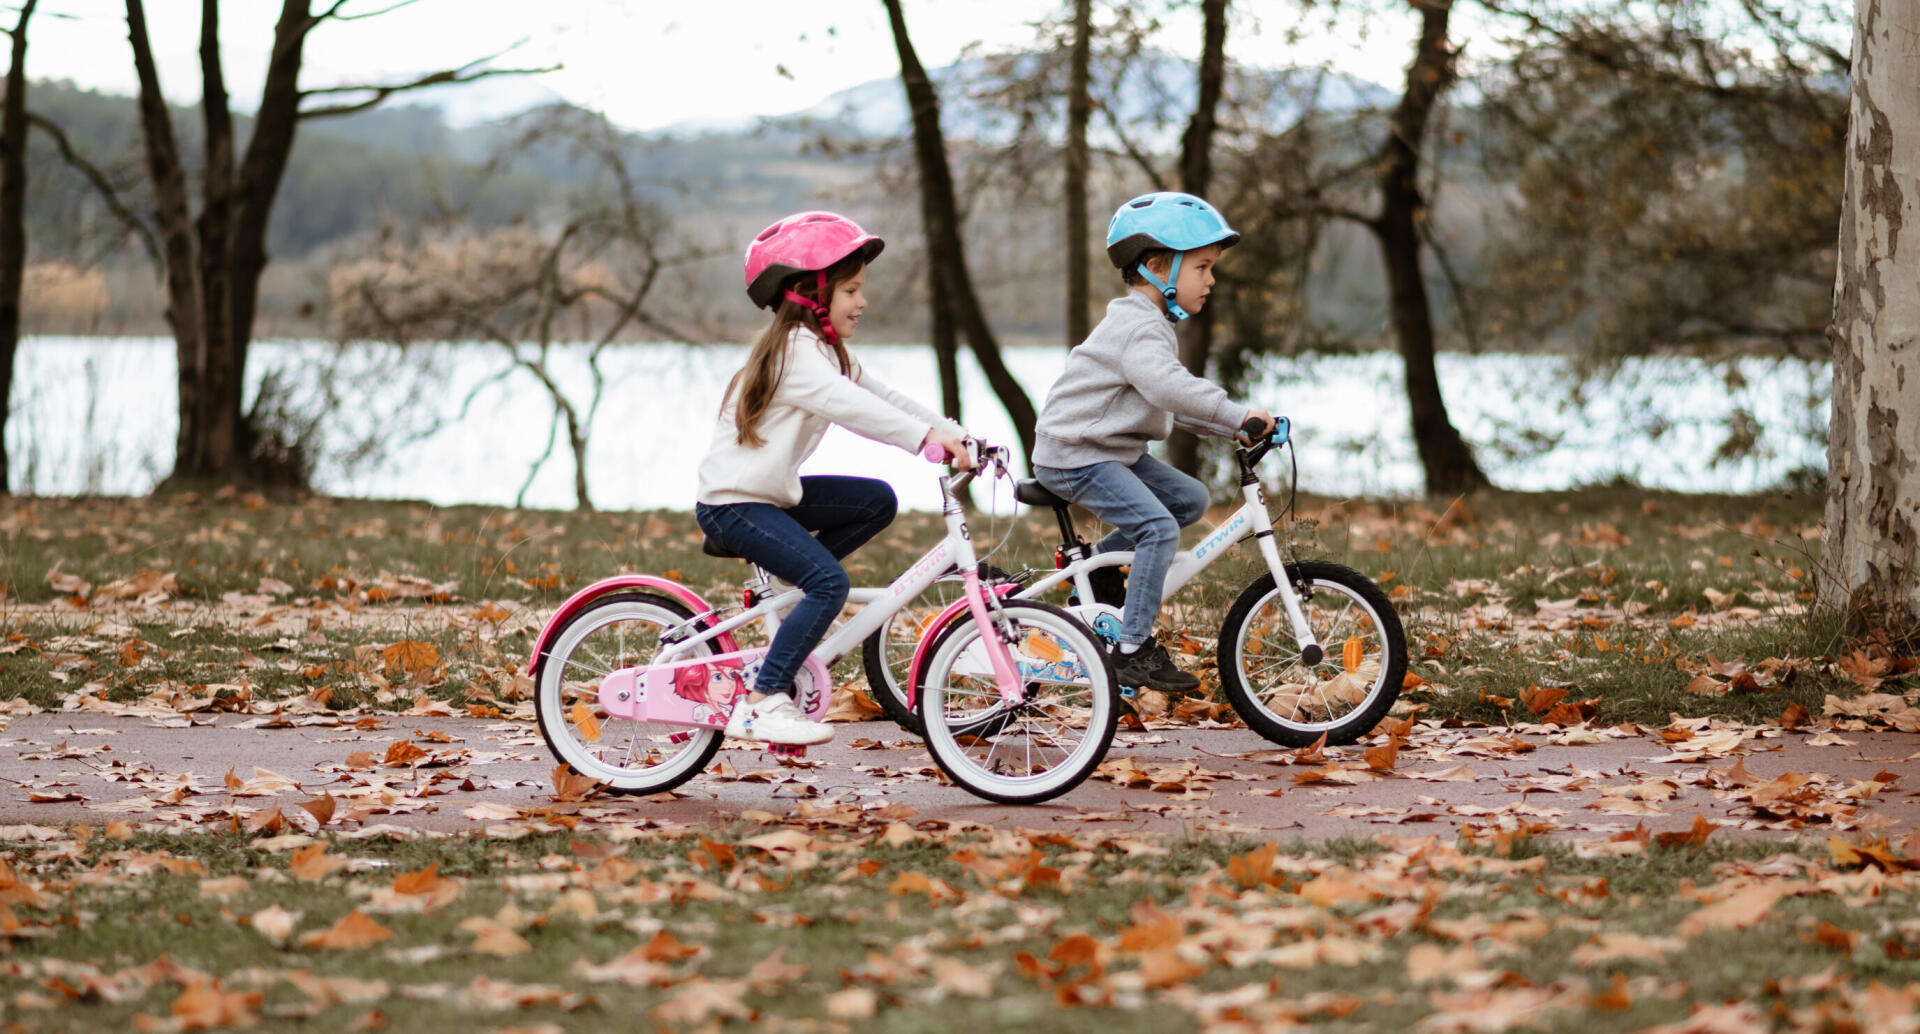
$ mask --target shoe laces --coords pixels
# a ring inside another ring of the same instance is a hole
[[[794,720],[804,720],[791,696],[784,694],[772,694],[756,711],[757,717],[776,717]]]

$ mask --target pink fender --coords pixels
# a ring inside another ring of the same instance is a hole
[[[532,674],[564,623],[592,603],[607,595],[633,589],[646,589],[662,592],[684,603],[696,616],[710,614],[713,608],[696,593],[672,580],[652,575],[620,575],[595,582],[579,591],[565,601],[549,618],[536,641],[527,672]],[[729,633],[715,637],[714,644],[718,652],[727,653],[735,652],[738,648]]]
[[[916,645],[908,673],[907,702],[909,708],[915,707],[924,663],[931,644],[942,630],[951,622],[962,617],[970,617],[968,597],[964,596],[949,605],[930,622]],[[1012,584],[999,584],[989,587],[997,596],[1008,596],[1015,592],[1019,586]]]

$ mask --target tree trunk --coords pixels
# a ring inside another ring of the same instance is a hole
[[[233,340],[236,333],[232,311],[231,222],[233,203],[234,133],[220,56],[218,0],[203,0],[200,50],[204,139],[203,201],[201,213],[196,222],[204,341],[194,373],[199,382],[193,426],[192,465],[176,460],[176,476],[204,476],[234,470],[240,457],[238,377],[233,367]],[[188,414],[181,413],[184,427]]]
[[[1092,0],[1075,0],[1073,37],[1070,55],[1064,171],[1066,258],[1066,344],[1070,349],[1085,339],[1090,330],[1090,301],[1089,223],[1087,189],[1089,159],[1086,135],[1091,106],[1089,76]]]
[[[1417,180],[1423,135],[1440,94],[1454,79],[1453,52],[1446,39],[1452,0],[1413,0],[1422,17],[1421,35],[1389,133],[1375,164],[1382,211],[1369,225],[1379,244],[1388,282],[1390,314],[1404,367],[1413,436],[1424,471],[1428,495],[1453,495],[1483,488],[1489,483],[1469,448],[1450,421],[1437,377],[1432,314],[1421,267],[1421,241],[1417,225],[1428,216]]]
[[[1920,69],[1911,16],[1900,14],[1901,0],[1857,0],[1845,192],[1840,225],[1833,323],[1828,331],[1834,363],[1828,482],[1819,599],[1823,606],[1841,608],[1855,629],[1911,646],[1920,634],[1920,384],[1920,249],[1901,237],[1909,221],[1920,227],[1920,95],[1914,92]]]
[[[1203,48],[1199,66],[1196,107],[1182,136],[1181,191],[1204,198],[1211,185],[1211,147],[1217,124],[1216,112],[1223,88],[1224,68],[1224,48],[1227,0],[1203,0]],[[1182,364],[1197,376],[1205,376],[1212,349],[1211,317],[1212,305],[1191,316],[1179,330],[1179,354]],[[1177,428],[1169,438],[1167,450],[1169,464],[1184,472],[1197,475],[1199,464],[1199,440],[1193,433]]]
[[[11,35],[11,62],[5,83],[5,97],[0,112],[0,496],[10,493],[10,465],[4,442],[5,421],[10,405],[11,385],[20,336],[21,300],[26,248],[24,225],[26,182],[25,155],[29,123],[25,106],[27,87],[25,68],[29,22],[38,0],[26,0]]]
[[[178,366],[177,404],[180,422],[176,444],[176,472],[203,469],[205,461],[201,448],[206,438],[200,424],[201,370],[205,364],[205,342],[193,227],[190,217],[186,181],[166,101],[159,87],[141,0],[126,0],[129,35],[139,87],[139,102],[149,175],[154,189],[155,219],[160,229],[168,300],[167,317],[175,335]]]
[[[1003,361],[997,343],[986,322],[972,286],[959,233],[958,208],[940,126],[938,99],[912,45],[898,0],[884,0],[901,64],[901,77],[912,116],[916,159],[920,173],[922,212],[930,264],[936,274],[936,289],[970,346],[990,384],[1007,411],[1028,461],[1033,451],[1036,415],[1032,402]]]

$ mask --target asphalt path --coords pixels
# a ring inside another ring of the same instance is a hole
[[[1121,732],[1109,755],[1116,778],[1096,776],[1053,803],[1015,808],[983,802],[941,779],[924,746],[884,721],[839,725],[836,742],[812,749],[800,764],[787,764],[752,746],[728,744],[711,770],[668,795],[556,801],[552,760],[530,722],[383,715],[279,729],[239,714],[162,719],[45,712],[13,718],[0,734],[0,828],[72,823],[198,826],[257,820],[274,807],[312,827],[297,805],[323,795],[335,801],[328,827],[346,832],[392,827],[449,832],[490,830],[503,823],[566,812],[594,822],[700,827],[858,811],[870,817],[1082,833],[1238,834],[1280,840],[1394,832],[1416,836],[1527,829],[1555,836],[1614,839],[1639,826],[1652,833],[1686,831],[1702,816],[1722,836],[1906,836],[1920,828],[1920,734],[1850,731],[1818,737],[1772,729],[1713,756],[1690,760],[1650,731],[1573,745],[1485,728],[1417,732],[1387,773],[1368,771],[1359,748],[1326,751],[1322,759],[1279,750],[1248,730],[1176,728]],[[1782,787],[1788,806],[1758,809],[1740,787]]]

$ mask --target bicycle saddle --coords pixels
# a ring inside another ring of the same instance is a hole
[[[1040,507],[1063,508],[1069,505],[1069,501],[1046,489],[1037,479],[1021,479],[1016,482],[1014,496],[1016,500],[1029,506]]]
[[[727,559],[744,559],[737,554],[731,551],[710,536],[703,536],[702,551],[705,555]]]

